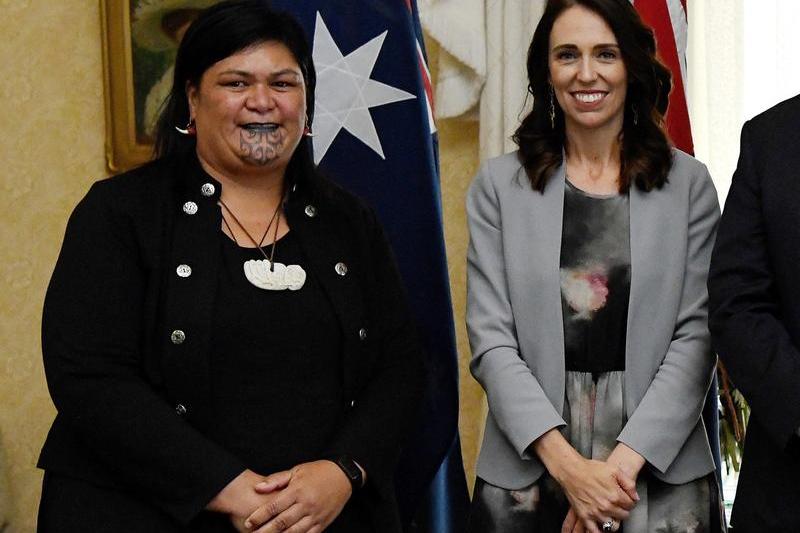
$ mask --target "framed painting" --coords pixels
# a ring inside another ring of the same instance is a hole
[[[101,0],[104,41],[104,69],[106,120],[106,156],[109,169],[115,172],[123,171],[147,161],[152,157],[156,122],[163,103],[171,88],[175,54],[182,35],[200,11],[220,0]]]

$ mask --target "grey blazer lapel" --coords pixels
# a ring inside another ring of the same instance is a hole
[[[548,182],[543,195],[525,183],[522,191],[513,191],[520,205],[516,216],[525,217],[524,223],[506,225],[504,231],[511,226],[522,235],[505,235],[506,244],[515,248],[506,250],[506,259],[516,264],[511,273],[512,284],[510,292],[516,319],[523,319],[526,323],[517,323],[517,332],[523,357],[539,380],[544,391],[559,413],[563,413],[565,375],[563,322],[560,283],[560,259],[565,181],[565,168],[563,164]],[[519,179],[526,180],[525,172],[520,172]]]
[[[653,353],[657,346],[668,345],[673,332],[670,328],[661,328],[666,310],[660,297],[680,288],[671,287],[674,278],[675,268],[674,264],[682,255],[675,247],[675,230],[670,224],[670,195],[659,189],[646,193],[633,186],[630,190],[630,225],[631,279],[626,338],[626,371],[625,404],[628,416],[644,394],[664,354]],[[667,317],[667,322],[674,325],[674,317]]]

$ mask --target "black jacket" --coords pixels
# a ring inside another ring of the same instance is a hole
[[[130,172],[96,183],[72,214],[44,305],[42,342],[47,383],[58,413],[42,450],[39,466],[47,471],[137,493],[184,525],[189,523],[218,491],[248,466],[197,431],[192,424],[192,412],[205,401],[209,385],[209,353],[221,237],[221,216],[217,201],[222,187],[203,171],[193,156],[174,162],[157,161]],[[351,195],[326,180],[315,177],[295,187],[289,194],[286,217],[312,269],[331,301],[342,329],[342,371],[348,416],[326,453],[351,455],[368,473],[368,485],[359,497],[368,499],[376,531],[400,531],[391,481],[402,438],[414,415],[422,384],[421,357],[401,282],[389,246],[375,215]],[[191,266],[188,278],[176,275],[178,265]],[[206,182],[215,186],[208,197],[201,190]]]
[[[800,148],[800,97],[795,97],[754,118],[743,127],[739,160],[718,231],[709,277],[710,325],[714,347],[752,408],[732,519],[735,533],[800,531],[800,460],[795,433],[800,425]]]

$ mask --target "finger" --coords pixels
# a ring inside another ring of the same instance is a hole
[[[593,533],[601,533],[601,532],[597,524],[597,523],[592,520],[586,520],[582,522],[586,532]]]
[[[245,526],[243,518],[238,518],[230,514],[230,522],[234,530],[238,533],[250,533],[251,529]]]
[[[265,494],[285,488],[291,480],[292,476],[292,471],[288,470],[286,471],[278,472],[266,477],[264,481],[260,482],[255,485],[255,490],[260,494]]]
[[[310,516],[305,516],[289,528],[283,533],[312,533],[315,531],[322,531],[318,526],[316,526],[313,520]]]
[[[636,489],[636,482],[631,477],[626,474],[621,470],[618,470],[615,477],[620,487],[629,497],[635,501],[639,501],[640,498]]]
[[[573,532],[575,525],[578,521],[574,510],[571,506],[568,512],[562,525],[561,532],[564,533],[569,533]]]
[[[601,522],[610,516],[616,519],[624,519],[628,517],[629,511],[635,504],[621,489],[617,489],[617,494],[613,494],[608,497],[599,497],[584,518],[589,518],[596,521]]]
[[[294,505],[295,501],[292,494],[283,494],[267,502],[254,511],[245,521],[245,527],[252,528],[262,526]]]
[[[604,517],[601,523],[605,521],[609,518],[613,518],[614,520],[621,521],[627,519],[629,516],[629,511],[619,506],[612,505],[603,511],[602,516]]]
[[[636,505],[637,501],[629,494],[620,487],[619,486],[615,489],[613,497],[610,500],[612,505],[615,505],[623,508],[627,510],[631,509]]]
[[[307,517],[303,511],[302,506],[298,504],[295,504],[273,517],[266,523],[256,530],[257,533],[277,533],[289,531],[292,528]]]
[[[572,531],[572,533],[585,533],[586,530],[584,526],[582,521],[578,520],[577,520],[574,527]]]
[[[634,508],[636,504],[636,502],[630,499],[630,497],[622,491],[620,489],[620,495],[616,498],[611,500],[607,506],[603,508],[604,510],[615,511],[620,509],[628,512]]]

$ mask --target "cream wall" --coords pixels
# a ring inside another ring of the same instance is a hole
[[[0,308],[0,445],[6,456],[8,485],[10,490],[11,533],[33,532],[42,475],[35,467],[38,452],[54,414],[44,381],[41,363],[39,330],[43,296],[59,248],[68,214],[92,181],[105,177],[103,95],[99,0],[0,0],[0,193],[0,234],[2,246]],[[463,449],[471,484],[482,399],[478,387],[466,371],[467,349],[463,325],[466,234],[463,204],[466,187],[477,166],[477,125],[445,121],[440,126],[442,179],[446,236],[461,358],[461,425]]]
[[[104,176],[104,132],[99,1],[93,0],[0,0],[0,163],[2,260],[0,266],[4,289],[0,293],[0,442],[7,456],[12,516],[11,532],[34,532],[41,473],[34,468],[38,452],[54,413],[44,382],[41,364],[39,329],[43,295],[60,245],[67,215],[92,181]]]

